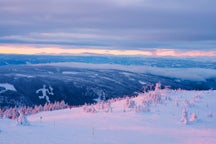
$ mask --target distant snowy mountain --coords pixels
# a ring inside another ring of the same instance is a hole
[[[64,55],[10,55],[0,54],[0,66],[9,65],[14,65],[45,64],[49,63],[70,62],[88,63],[93,64],[110,64],[127,65],[148,66],[156,67],[173,68],[201,68],[216,69],[216,58],[214,57],[191,57],[187,58],[181,57],[148,57],[142,56],[144,57],[133,56],[127,57],[129,56],[112,56],[100,55],[102,56],[96,55],[77,56],[71,55],[72,56]]]
[[[71,105],[82,105],[86,103],[93,103],[100,100],[102,96],[105,99],[128,96],[133,96],[137,94],[137,92],[143,91],[143,87],[147,86],[151,86],[160,81],[164,87],[167,86],[172,89],[203,90],[216,89],[216,60],[213,58],[204,59],[186,58],[173,58],[151,57],[128,57],[106,56],[56,56],[34,55],[0,55],[0,107],[31,106],[42,104],[49,101],[52,102],[66,100],[64,101]]]
[[[49,101],[52,102],[65,100],[64,101],[71,105],[82,105],[86,103],[93,103],[101,97],[105,99],[128,96],[133,96],[137,94],[137,92],[143,91],[143,87],[149,86],[154,87],[154,83],[161,82],[163,86],[167,86],[172,89],[204,90],[212,89],[216,89],[216,70],[200,69],[175,69],[159,68],[140,66],[127,66],[108,64],[97,64],[75,63],[56,63],[52,64],[29,65],[15,66],[4,66],[0,67],[0,107],[21,106],[31,106],[43,104]]]
[[[100,97],[104,97],[104,99],[117,98],[115,97],[134,96],[138,92],[142,91],[143,87],[153,85],[158,82],[162,82],[163,86],[168,86],[172,89],[176,89],[201,90],[216,89],[216,70],[212,69],[192,68],[183,69],[179,68],[160,68],[145,66],[127,66],[111,64],[97,64],[75,63],[53,63],[51,64],[28,65],[6,66],[0,67],[0,107],[21,106],[27,105],[30,106],[42,104],[48,101],[52,102],[64,100],[71,105],[82,105],[85,103],[93,103]],[[42,90],[37,92],[40,88]]]
[[[155,91],[150,91],[146,93],[141,93],[136,97],[120,99],[113,99],[109,101],[91,105],[85,105],[81,107],[48,112],[43,112],[33,115],[28,116],[27,118],[30,124],[29,126],[24,126],[17,124],[16,120],[0,119],[0,139],[1,144],[12,144],[16,143],[23,144],[33,144],[44,143],[48,144],[59,143],[69,144],[74,143],[103,144],[115,144],[119,143],[130,144],[136,143],[137,144],[149,143],[172,144],[216,144],[216,118],[215,113],[216,109],[215,100],[216,91],[211,90],[207,91],[166,90],[161,90],[157,84]]]

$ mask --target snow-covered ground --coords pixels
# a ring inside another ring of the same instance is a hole
[[[146,143],[157,144],[216,144],[216,91],[212,90],[208,91],[158,90],[154,92],[139,94],[139,96],[131,99],[127,98],[115,101],[114,100],[110,101],[112,112],[105,112],[106,108],[102,110],[102,106],[98,104],[90,106],[47,112],[43,112],[27,117],[31,124],[30,126],[25,126],[17,125],[15,120],[0,119],[0,144],[83,144],[142,144]],[[84,112],[83,108],[93,108],[98,112],[92,113],[88,113]],[[108,103],[104,103],[105,108]],[[186,124],[184,123],[186,119]]]
[[[11,84],[5,83],[0,83],[0,88],[3,88],[3,90],[0,90],[0,93],[3,93],[9,90],[14,91],[16,91],[15,87]]]

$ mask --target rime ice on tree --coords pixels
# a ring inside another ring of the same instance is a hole
[[[182,110],[182,116],[180,121],[184,123],[185,124],[189,123],[188,122],[188,113],[186,109],[184,107]]]
[[[26,126],[30,125],[30,124],[26,117],[23,113],[24,112],[19,111],[19,117],[17,119],[17,124],[20,125]]]
[[[46,85],[43,85],[43,88],[37,90],[36,93],[38,94],[40,91],[42,94],[42,96],[39,96],[39,99],[44,99],[44,97],[49,104],[50,102],[48,94],[49,95],[54,95],[53,90],[53,89],[50,85],[48,89],[47,90]]]

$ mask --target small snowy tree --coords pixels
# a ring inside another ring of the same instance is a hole
[[[22,111],[19,111],[19,115],[17,119],[17,125],[27,126],[30,125],[29,121],[28,121],[26,116],[24,115]]]
[[[94,109],[93,105],[88,106],[86,103],[83,107],[83,111],[87,113],[96,113],[97,112],[95,108]]]
[[[16,107],[12,109],[11,117],[9,118],[13,119],[16,119],[18,116],[18,111]]]
[[[104,101],[100,101],[102,102],[98,102],[96,106],[97,110],[103,110],[104,108]]]
[[[148,102],[144,100],[143,99],[142,105],[143,103],[143,110],[148,111],[146,112],[150,111],[149,104],[150,106],[149,102]]]
[[[4,110],[0,109],[0,119],[3,118],[3,111]]]
[[[185,124],[188,124],[188,113],[186,109],[187,108],[184,108],[182,109],[182,113],[181,120],[179,120]]]
[[[139,105],[135,107],[134,110],[135,112],[140,113],[138,112],[143,112],[144,111],[144,107],[141,105]]]
[[[123,112],[127,112],[126,111],[128,108],[130,112],[131,111],[136,108],[136,102],[130,98],[128,97],[127,96],[126,101],[124,105]]]
[[[135,108],[136,104],[134,100],[129,100],[129,102],[127,106],[129,107],[127,108]]]
[[[155,87],[155,91],[157,91],[161,89],[161,83],[156,83]]]
[[[193,122],[197,120],[197,115],[194,113],[193,112],[190,118],[190,122]]]
[[[156,83],[155,90],[153,91],[148,92],[150,93],[146,93],[145,98],[145,100],[153,104],[157,104],[162,103],[161,93],[160,89],[161,91],[161,84],[160,83]]]
[[[4,114],[3,118],[7,118],[11,119],[12,117],[12,108],[7,109],[5,110],[3,116]]]
[[[64,100],[63,99],[60,103],[60,108],[62,109],[67,108],[68,105],[66,104]]]
[[[105,102],[104,109],[104,111],[107,112],[112,112],[111,102],[109,100],[106,104]]]

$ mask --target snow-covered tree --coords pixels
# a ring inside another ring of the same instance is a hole
[[[182,110],[181,119],[180,121],[184,123],[184,124],[188,124],[188,113],[186,109],[187,108],[183,108]]]
[[[25,114],[28,115],[32,114],[32,110],[34,110],[30,107],[27,107]]]
[[[12,108],[7,109],[5,110],[3,116],[4,114],[3,118],[7,118],[11,119],[12,117]]]
[[[64,100],[63,99],[60,103],[60,109],[68,108],[66,107],[69,105],[66,104]]]
[[[143,112],[144,111],[144,107],[141,105],[137,105],[139,106],[135,106],[135,108],[133,110],[138,113],[139,112]]]
[[[134,108],[136,105],[135,101],[130,99],[130,98],[127,97],[126,99],[125,108]]]
[[[17,125],[21,125],[26,126],[30,125],[29,121],[28,121],[26,116],[24,115],[22,111],[19,111],[19,115],[17,119]]]
[[[157,91],[161,89],[161,83],[156,83],[155,87],[155,91]]]
[[[104,107],[104,111],[107,112],[112,112],[111,102],[109,101],[105,103]]]
[[[149,104],[150,106],[149,102],[148,102],[144,100],[143,99],[142,105],[143,103],[143,110],[148,112],[149,110],[150,112]]]
[[[196,113],[192,113],[191,117],[190,118],[190,122],[193,122],[197,120],[197,116]]]
[[[0,109],[0,119],[3,118],[3,111],[4,110]]]
[[[10,119],[14,119],[18,117],[19,113],[18,114],[18,110],[15,106],[15,108],[13,108],[11,112],[11,116]]]
[[[83,107],[83,111],[87,113],[96,113],[97,112],[93,105],[88,106],[86,103]]]
[[[160,83],[156,83],[155,90],[154,91],[150,91],[144,95],[145,97],[144,96],[145,101],[149,102],[153,104],[155,104],[162,103],[161,92],[160,93],[161,85]]]
[[[103,110],[104,108],[104,101],[100,101],[102,102],[98,102],[96,105],[97,110]]]

